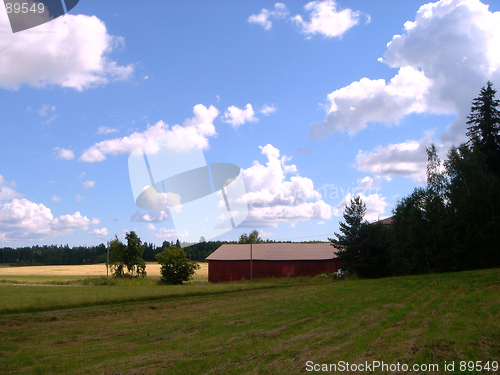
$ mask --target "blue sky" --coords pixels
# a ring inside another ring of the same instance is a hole
[[[169,210],[151,212],[135,206],[128,169],[128,157],[136,147],[163,135],[188,147],[202,149],[207,162],[229,162],[241,167],[249,210],[248,218],[235,229],[215,239],[237,239],[240,234],[258,228],[263,238],[282,240],[325,240],[336,232],[344,207],[353,194],[360,194],[367,205],[367,220],[388,217],[398,200],[425,182],[426,148],[434,141],[443,159],[450,146],[465,141],[465,121],[472,100],[487,81],[500,82],[500,4],[492,1],[453,0],[430,3],[423,1],[244,1],[104,1],[82,0],[69,14],[34,28],[12,34],[4,7],[0,8],[0,245],[12,247],[39,244],[93,245],[135,229],[143,241],[157,243],[178,238]]]

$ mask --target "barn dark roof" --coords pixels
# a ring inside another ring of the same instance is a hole
[[[393,217],[390,217],[386,218],[382,220],[377,221],[377,223],[379,222],[384,225],[391,225],[393,221]]]
[[[252,260],[323,260],[336,258],[336,252],[339,250],[335,248],[329,243],[267,243],[263,244],[252,244]],[[250,244],[224,244],[206,258],[208,260],[250,260]]]

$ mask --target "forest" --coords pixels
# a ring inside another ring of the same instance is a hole
[[[458,271],[496,267],[500,266],[500,115],[498,109],[500,103],[496,98],[492,82],[480,90],[480,95],[473,100],[471,111],[468,117],[466,134],[468,141],[450,149],[445,160],[441,162],[434,143],[427,150],[427,186],[415,188],[409,196],[400,199],[393,212],[390,224],[385,226],[382,222],[369,223],[364,220],[366,206],[358,196],[351,200],[350,206],[345,208],[344,221],[340,223],[340,233],[335,233],[336,238],[329,238],[332,244],[340,249],[339,256],[345,263],[345,268],[361,277],[382,277],[386,276]]]
[[[13,266],[34,265],[74,265],[104,263],[106,262],[107,245],[103,243],[96,246],[79,246],[71,247],[68,245],[36,245],[29,247],[12,248],[8,247],[0,248],[0,263],[9,264]],[[212,241],[206,242],[204,241],[185,248],[184,249],[189,259],[196,261],[205,261],[205,258],[223,244],[231,242]],[[142,257],[146,262],[156,262],[155,255],[162,252],[165,247],[174,246],[176,242],[163,241],[161,245],[158,246],[153,243],[143,242],[144,250]]]

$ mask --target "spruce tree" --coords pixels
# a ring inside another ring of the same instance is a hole
[[[364,218],[366,211],[366,207],[359,195],[356,197],[350,200],[350,206],[345,205],[345,211],[343,215],[345,222],[340,222],[340,230],[341,234],[335,233],[336,239],[329,238],[332,245],[339,249],[338,256],[338,260],[345,262],[343,268],[361,277],[380,277],[387,276],[389,272],[387,266],[388,262],[387,258],[388,244],[384,229],[381,223],[370,224]]]
[[[359,239],[360,235],[361,226],[363,222],[366,211],[366,205],[362,201],[361,196],[357,196],[350,200],[350,206],[345,205],[345,210],[343,216],[345,222],[340,222],[339,225],[341,234],[337,233],[334,233],[337,239],[328,238],[332,244],[342,251],[346,250],[348,246],[354,244]]]
[[[500,176],[500,111],[497,109],[500,105],[500,101],[495,99],[496,90],[493,89],[493,84],[488,80],[487,87],[481,88],[479,97],[475,98],[472,103],[471,113],[468,117],[467,125],[469,125],[466,134],[469,139],[468,145],[471,146],[474,152],[478,151],[485,155],[487,164],[491,171]]]

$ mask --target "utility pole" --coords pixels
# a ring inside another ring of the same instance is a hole
[[[252,242],[250,242],[250,274],[251,278],[250,276],[251,281],[253,281],[253,263],[252,265],[253,260],[252,247]]]
[[[107,284],[106,282],[107,286],[109,282],[109,241],[107,241],[107,260],[106,264],[107,272]]]
[[[109,241],[107,241],[107,247],[106,245],[107,251],[107,257],[106,264],[107,276],[107,280],[106,284],[110,283],[109,282]],[[101,238],[100,236],[99,238],[103,240],[102,236]]]

